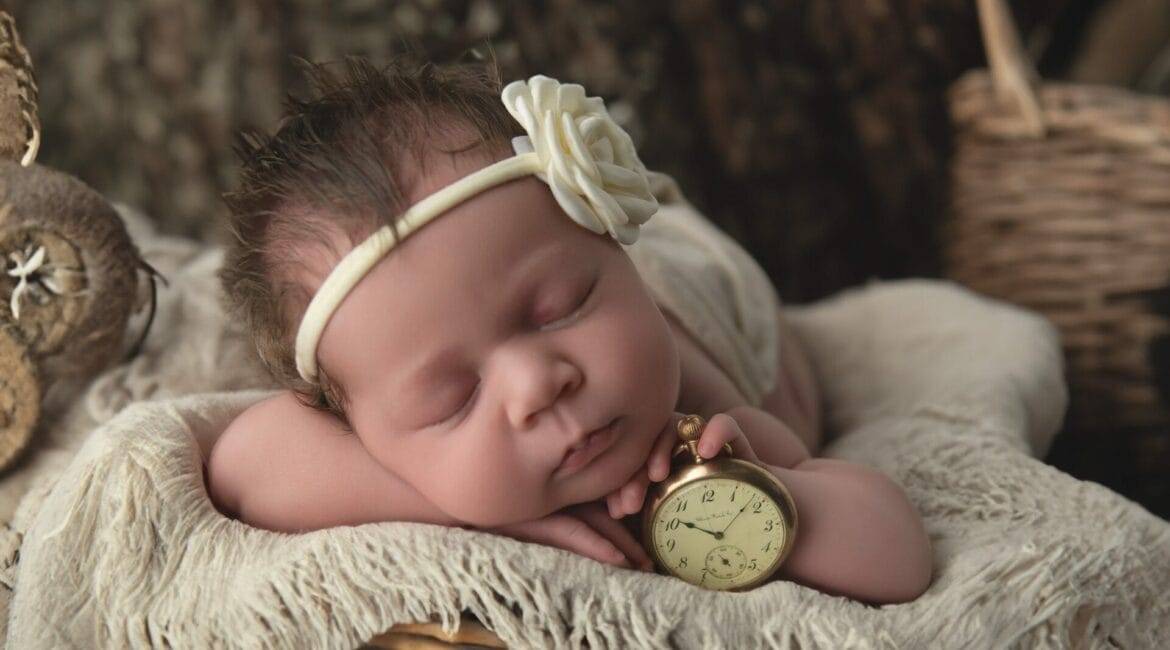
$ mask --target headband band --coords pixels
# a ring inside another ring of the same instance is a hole
[[[316,291],[300,323],[295,342],[296,366],[301,378],[315,384],[318,373],[316,352],[322,334],[330,318],[351,290],[398,242],[459,203],[489,188],[531,174],[548,184],[558,204],[573,221],[597,234],[607,233],[626,246],[637,241],[640,227],[658,210],[658,202],[650,190],[646,169],[637,155],[630,136],[610,117],[601,98],[586,96],[582,85],[562,83],[539,74],[526,81],[514,81],[506,86],[500,95],[509,113],[523,126],[528,135],[513,138],[512,145],[516,155],[499,161],[466,176],[417,202],[392,224],[383,226],[345,255]]]

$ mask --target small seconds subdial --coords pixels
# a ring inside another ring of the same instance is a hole
[[[764,492],[749,483],[725,478],[711,478],[696,481],[671,494],[658,509],[653,525],[652,542],[660,560],[685,580],[694,584],[716,589],[732,589],[749,584],[772,569],[779,560],[785,545],[785,528],[778,505]]]
[[[710,576],[724,580],[732,580],[742,573],[747,567],[748,562],[745,553],[739,547],[731,545],[721,545],[708,552],[705,562],[705,566]]]

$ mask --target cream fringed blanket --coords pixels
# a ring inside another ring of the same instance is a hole
[[[806,308],[788,308],[793,326],[808,345],[826,397],[834,438],[823,454],[873,465],[899,480],[923,516],[934,545],[935,580],[927,593],[913,603],[876,608],[779,581],[744,594],[709,593],[673,579],[611,568],[561,550],[459,529],[393,522],[291,535],[256,530],[218,515],[206,498],[200,458],[229,418],[266,393],[237,389],[263,381],[240,361],[249,351],[221,317],[212,298],[217,255],[157,238],[142,246],[148,260],[163,267],[174,282],[146,354],[95,382],[46,434],[57,460],[34,463],[13,479],[30,486],[3,542],[23,544],[0,577],[13,589],[8,647],[354,647],[398,623],[435,619],[453,627],[467,609],[512,646],[667,647],[1092,647],[1169,648],[1170,524],[1098,485],[1076,480],[1036,460],[1049,446],[1066,403],[1055,331],[1031,315],[935,281],[874,284]],[[163,400],[195,389],[228,391]],[[115,411],[133,398],[151,400]],[[75,455],[69,453],[98,422]]]

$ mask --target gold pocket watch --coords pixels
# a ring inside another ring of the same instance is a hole
[[[692,584],[716,590],[740,590],[758,586],[778,570],[791,551],[797,530],[797,513],[794,501],[785,486],[767,469],[746,461],[732,458],[730,445],[714,458],[705,459],[698,453],[697,444],[706,423],[699,415],[688,415],[678,422],[677,429],[682,442],[674,449],[671,473],[664,481],[652,485],[641,516],[642,543],[659,568]]]

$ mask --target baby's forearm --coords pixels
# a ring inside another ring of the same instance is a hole
[[[791,468],[810,458],[811,454],[805,444],[788,425],[770,413],[759,408],[747,405],[742,405],[727,410],[726,414],[733,418],[743,431],[753,451],[763,463],[786,468]]]
[[[899,486],[884,474],[865,466],[832,459],[808,459],[792,468],[768,467],[788,488],[796,504],[799,522],[793,550],[780,571],[780,576],[820,590],[869,602],[884,603],[905,602],[917,598],[930,585],[933,553],[920,517]]]
[[[212,493],[216,495],[218,504],[248,524],[265,529],[292,532],[387,521],[406,521],[447,525],[460,524],[438,508],[404,480],[380,465],[366,450],[356,435],[346,433],[332,416],[305,407],[290,396],[280,395],[254,406],[230,425],[217,442],[209,462]]]
[[[768,412],[745,404],[725,411],[739,425],[756,455],[789,489],[797,507],[799,523],[794,548],[779,575],[824,591],[865,601],[886,603],[913,600],[927,588],[931,579],[932,553],[921,519],[899,485],[879,471],[859,464],[825,458],[811,458],[805,445],[787,425]]]

